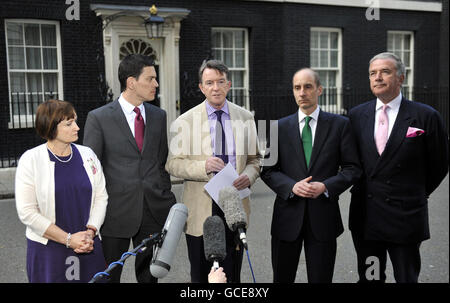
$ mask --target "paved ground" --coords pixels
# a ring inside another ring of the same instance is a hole
[[[421,247],[422,261],[422,269],[419,282],[449,283],[449,183],[448,175],[441,185],[430,198],[429,205],[431,239],[424,242]],[[249,253],[257,283],[272,283],[272,274],[270,258],[270,225],[275,194],[259,179],[252,189],[252,212],[250,218],[250,227],[248,231]],[[19,282],[27,282],[26,271],[26,242],[24,233],[25,229],[18,219],[13,199],[8,200],[0,200],[0,265],[0,283]],[[348,228],[338,239],[338,243],[334,282],[339,283],[352,283],[357,281],[356,264],[356,257]],[[182,235],[172,269],[166,277],[160,280],[161,283],[180,283],[189,282],[189,264],[187,255],[185,239]],[[134,258],[130,257],[125,264],[122,282],[132,283],[136,282],[134,275]],[[349,193],[345,192],[341,197],[341,209],[344,226],[347,226],[349,198]],[[306,270],[303,251],[297,273],[296,282],[306,282]],[[253,282],[247,259],[245,254],[242,269],[242,282]],[[174,185],[173,189],[179,202],[181,197],[182,185]],[[389,282],[393,282],[392,271],[389,261],[388,263],[387,274]]]

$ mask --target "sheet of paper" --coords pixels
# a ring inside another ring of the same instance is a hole
[[[228,163],[225,167],[212,178],[204,187],[205,189],[215,202],[218,204],[219,191],[223,188],[228,186],[232,186],[234,180],[238,178],[239,176],[231,163]],[[240,198],[243,199],[249,196],[251,192],[249,188],[244,189],[239,191]]]

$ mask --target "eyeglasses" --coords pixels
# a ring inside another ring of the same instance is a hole
[[[224,79],[219,79],[221,80],[215,81],[210,80],[204,81],[204,83],[202,85],[208,88],[214,87],[217,84],[218,87],[225,87],[228,83],[228,81]]]

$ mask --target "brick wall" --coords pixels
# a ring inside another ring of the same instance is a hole
[[[202,61],[210,55],[210,38],[211,27],[246,27],[249,32],[249,85],[257,118],[279,118],[296,110],[296,106],[291,96],[291,79],[294,71],[309,64],[309,39],[310,27],[337,27],[343,30],[343,86],[369,94],[367,74],[368,61],[373,55],[386,50],[387,30],[406,30],[415,32],[415,87],[426,87],[448,86],[448,1],[444,1],[443,22],[439,13],[390,10],[381,10],[380,21],[366,21],[364,8],[359,8],[250,1],[208,0],[185,1],[175,0],[163,0],[155,3],[159,6],[188,8],[192,13],[181,23],[180,55],[181,113],[202,101],[203,97],[196,90],[198,78],[197,71]],[[67,6],[64,0],[1,0],[0,5],[0,109],[0,132],[9,136],[0,136],[0,154],[4,154],[12,140],[21,144],[11,152],[17,154],[34,145],[37,140],[33,129],[7,130],[9,115],[4,18],[23,18],[59,20],[61,32],[64,87],[64,98],[74,103],[78,112],[80,128],[84,125],[85,114],[102,100],[98,78],[104,71],[104,62],[96,60],[98,52],[102,53],[101,22],[89,8],[90,3],[105,3],[127,5],[149,5],[148,1],[138,0],[105,0],[93,1],[81,0],[80,21],[68,21],[64,18]],[[267,116],[266,112],[272,113],[271,117]]]

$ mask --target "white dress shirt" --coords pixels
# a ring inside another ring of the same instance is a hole
[[[134,124],[135,118],[137,114],[134,111],[135,106],[133,105],[124,98],[122,94],[121,94],[118,101],[119,101],[121,107],[123,112],[124,113],[129,126],[132,133],[133,137],[135,137],[135,131]],[[146,121],[145,108],[143,104],[137,107],[139,108],[144,121],[144,124],[146,124]]]
[[[396,119],[398,114],[402,98],[402,94],[400,93],[399,95],[388,103],[387,102],[388,108],[386,109],[386,113],[388,117],[388,139],[391,133]],[[377,98],[376,105],[375,120],[374,135],[374,139],[378,128],[378,120],[384,104],[381,100]]]
[[[310,120],[309,124],[311,128],[312,136],[312,146],[314,145],[314,141],[317,124],[318,116],[319,116],[320,108],[318,105],[317,108],[309,115],[312,119]],[[300,137],[302,137],[302,132],[305,125],[305,119],[306,115],[299,109],[298,111],[299,123]]]

